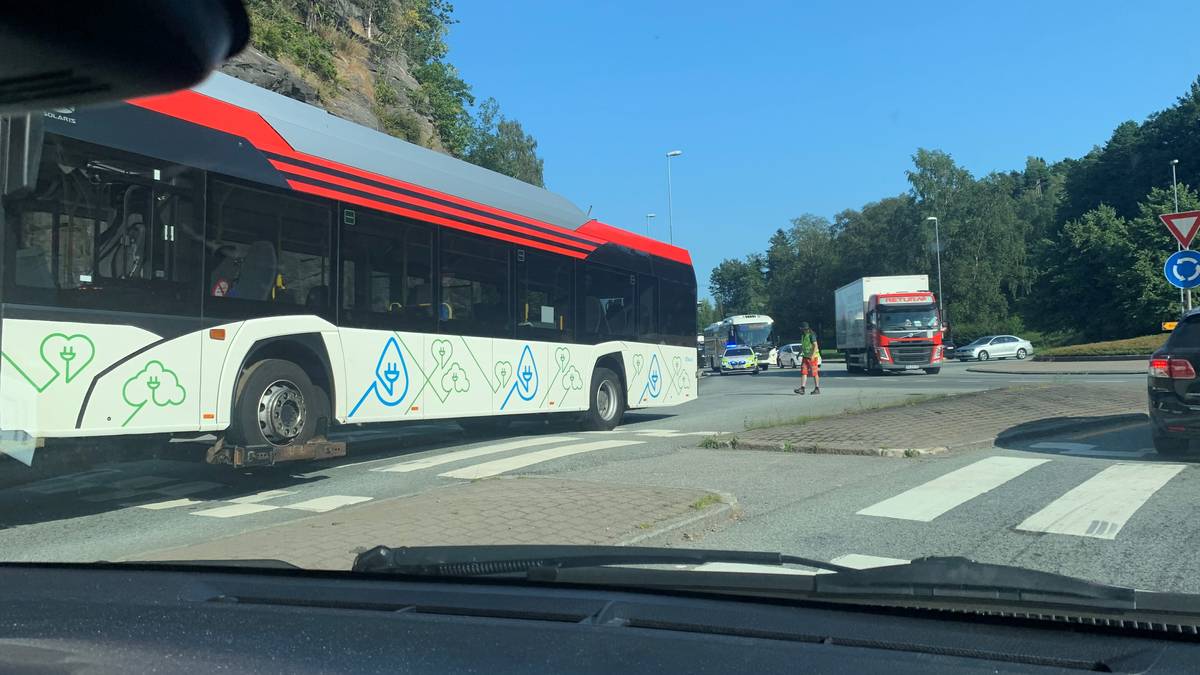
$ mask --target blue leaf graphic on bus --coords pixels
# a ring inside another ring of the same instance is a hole
[[[537,365],[530,347],[526,345],[517,364],[513,383],[500,407],[502,411],[509,401],[514,392],[523,400],[529,401],[533,399],[539,388],[539,378]]]
[[[657,354],[652,356],[648,372],[647,381],[647,388],[650,396],[656,398],[661,394],[662,388],[662,375]]]
[[[379,402],[388,407],[399,405],[406,397],[409,386],[409,379],[406,362],[397,339],[390,336],[381,352],[375,370],[375,378],[348,414],[351,418],[373,392]]]

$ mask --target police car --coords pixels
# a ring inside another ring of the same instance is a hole
[[[720,375],[739,372],[749,372],[756,375],[759,371],[759,359],[752,348],[744,346],[731,346],[726,348],[722,354],[720,364]]]

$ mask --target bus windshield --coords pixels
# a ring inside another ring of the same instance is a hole
[[[753,346],[757,346],[769,343],[771,335],[772,327],[771,323],[761,322],[760,323],[742,324],[737,324],[733,325],[730,335],[729,343]]]

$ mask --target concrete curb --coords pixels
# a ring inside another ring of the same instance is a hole
[[[624,546],[660,546],[674,542],[681,537],[687,537],[693,532],[706,532],[713,531],[739,517],[741,513],[741,507],[734,495],[722,491],[710,490],[710,494],[716,494],[722,499],[721,503],[705,509],[697,513],[678,518],[645,532],[619,542],[615,545]]]
[[[762,451],[785,452],[804,454],[823,454],[902,458],[915,458],[939,455],[954,452],[985,448],[1001,443],[1009,443],[1079,430],[1103,429],[1147,420],[1147,415],[1140,413],[1132,413],[1102,418],[1073,419],[1061,422],[1051,422],[1019,431],[949,445],[920,448],[875,448],[818,444],[797,446],[787,442],[738,440],[734,434],[716,437],[716,447],[739,450],[744,449]]]
[[[1094,362],[1117,361],[1149,360],[1150,354],[1107,355],[1096,355],[1090,356],[1080,355],[1076,356],[1072,355],[1055,356],[1051,355],[1042,356],[1036,354],[1031,360],[1035,362]]]
[[[1140,375],[1143,371],[1135,371],[1094,368],[1073,368],[1069,370],[1056,371],[1052,372],[1024,370],[1005,370],[996,368],[978,367],[967,367],[966,372],[1027,376],[1083,375]]]

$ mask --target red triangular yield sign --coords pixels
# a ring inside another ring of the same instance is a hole
[[[1188,211],[1184,212],[1159,215],[1160,219],[1183,248],[1187,249],[1200,228],[1200,211]]]

